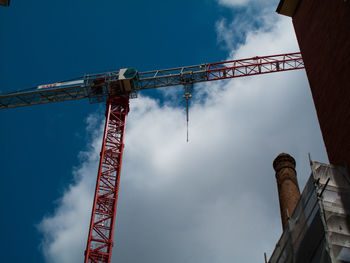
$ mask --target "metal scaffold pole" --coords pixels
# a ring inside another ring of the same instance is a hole
[[[87,244],[85,254],[85,263],[91,262],[96,263],[109,263],[111,260],[111,256],[113,244],[113,235],[115,223],[121,168],[124,144],[123,145],[126,122],[126,118],[129,111],[129,95],[120,95],[116,96],[110,96],[107,101],[106,114],[106,121],[104,130],[103,141],[100,155],[100,159],[94,199]]]

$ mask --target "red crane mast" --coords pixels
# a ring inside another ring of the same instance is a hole
[[[32,89],[19,91],[4,95],[0,95],[0,109],[4,109],[24,106],[87,98],[93,103],[106,101],[106,119],[95,191],[87,243],[85,253],[85,263],[109,263],[111,259],[120,178],[123,153],[126,118],[129,111],[129,99],[135,97],[138,91],[147,89],[182,85],[186,88],[184,98],[188,101],[191,97],[192,88],[194,83],[226,79],[300,69],[305,67],[300,53],[283,54],[227,61],[161,70],[157,70],[139,73],[135,69],[129,68],[116,71],[97,74],[89,74],[77,79],[39,86]]]

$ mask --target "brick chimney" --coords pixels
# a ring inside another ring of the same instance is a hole
[[[300,194],[295,168],[295,161],[293,157],[285,153],[280,153],[276,158],[273,163],[273,167],[276,173],[275,173],[277,184],[279,197],[280,209],[282,225],[283,230],[287,224],[289,218],[292,214],[300,198]]]

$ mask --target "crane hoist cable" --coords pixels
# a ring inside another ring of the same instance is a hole
[[[183,97],[186,101],[186,119],[187,133],[187,137],[186,141],[189,142],[189,108],[190,100],[192,97],[193,86],[193,82],[191,80],[191,82],[184,84],[185,95],[184,93]]]

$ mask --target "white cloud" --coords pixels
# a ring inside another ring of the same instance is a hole
[[[223,5],[230,6],[242,6],[247,4],[251,1],[249,0],[218,0],[219,3]]]
[[[285,53],[295,52],[299,51],[299,49],[292,24],[290,19],[285,17],[280,16],[273,19],[269,19],[263,23],[265,26],[259,29],[255,30],[249,31],[246,36],[246,42],[238,46],[236,50],[234,50],[230,53],[231,58],[236,57],[244,58],[245,57],[251,57],[253,51],[255,55],[269,55]]]
[[[258,7],[265,6],[272,5],[272,4],[276,6],[277,4],[275,0],[217,0],[217,2],[221,5],[228,7],[234,8],[238,8],[247,7],[248,5],[253,6],[260,6]]]
[[[309,89],[304,71],[294,71],[197,85],[196,90],[201,91],[195,97],[206,94],[206,99],[200,103],[194,99],[190,114],[190,142],[186,144],[186,131],[184,109],[159,105],[155,100],[142,96],[132,101],[126,133],[126,144],[119,195],[117,225],[112,262],[192,262],[262,262],[265,250],[270,255],[281,232],[277,194],[272,161],[281,152],[288,152],[296,158],[299,181],[303,186],[309,174],[307,153],[311,151],[312,157],[323,162],[327,160]],[[101,131],[100,127],[94,136],[91,149],[81,156],[85,158],[81,167],[74,172],[76,180],[66,191],[53,215],[45,217],[38,228],[44,233],[43,250],[48,262],[82,262],[93,195],[93,186],[96,176]],[[231,56],[242,58],[272,53],[296,51],[297,46],[290,20],[276,17],[271,25],[266,17],[263,26],[246,34],[246,41],[231,52]],[[102,114],[96,123],[96,117],[90,117],[88,122],[90,131],[101,124]]]
[[[75,183],[69,186],[58,203],[58,207],[53,215],[49,215],[45,216],[37,227],[40,232],[44,234],[41,246],[42,250],[47,262],[76,262],[76,258],[81,258],[85,248],[88,229],[94,189],[95,184],[101,144],[101,136],[102,132],[101,117],[94,114],[87,117],[87,132],[93,136],[89,149],[85,152],[80,152],[80,157],[82,161],[82,165],[78,168],[74,168],[73,175],[75,179]]]

